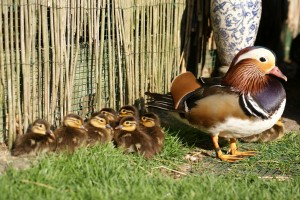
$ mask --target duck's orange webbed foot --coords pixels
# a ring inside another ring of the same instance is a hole
[[[223,161],[230,162],[235,162],[243,159],[244,157],[249,156],[253,156],[257,153],[254,151],[249,151],[243,152],[237,151],[236,142],[236,141],[234,138],[230,139],[230,148],[229,153],[230,151],[231,155],[224,155],[221,150],[218,143],[218,136],[212,136],[212,140],[215,147],[215,149],[217,157]]]
[[[240,160],[244,158],[243,157],[236,155],[224,155],[221,150],[220,148],[217,148],[215,149],[217,157],[223,161],[230,162],[235,162]]]
[[[231,153],[231,155],[239,156],[244,157],[248,156],[252,156],[256,155],[256,151],[244,151],[246,152],[237,151],[236,140],[237,139],[231,138],[230,141],[230,146],[229,153]]]

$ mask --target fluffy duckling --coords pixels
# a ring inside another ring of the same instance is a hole
[[[114,128],[115,127],[119,124],[118,123],[119,119],[118,114],[114,109],[110,108],[103,108],[99,111],[102,115],[103,114],[108,118],[110,126]]]
[[[139,114],[138,109],[134,106],[126,105],[120,108],[118,113],[120,118],[120,120],[125,117],[129,116],[133,116],[137,118],[135,119],[139,119]]]
[[[99,112],[98,113],[94,113],[89,120],[84,126],[88,133],[88,140],[87,142],[89,146],[92,146],[96,144],[101,144],[112,141],[113,135],[113,131],[111,125],[109,124],[109,120],[107,116]]]
[[[56,129],[54,133],[56,138],[57,144],[56,152],[57,151],[66,151],[70,153],[74,152],[78,148],[83,146],[86,145],[87,140],[88,138],[88,134],[86,130],[83,125],[83,119],[79,116],[75,114],[69,114],[64,117],[63,125],[57,129]]]
[[[19,156],[27,154],[32,155],[36,155],[40,153],[44,153],[52,151],[54,151],[55,147],[55,137],[51,130],[50,129],[50,124],[45,120],[41,119],[37,119],[31,124],[24,135],[18,136],[18,137],[16,141],[15,146],[12,151],[12,155],[15,156]]]
[[[152,141],[150,136],[145,133],[143,129],[139,126],[139,123],[136,118],[132,116],[127,116],[129,117],[125,117],[120,121],[120,125],[116,127],[116,132],[114,137],[117,147],[123,149],[124,153],[130,153],[135,152],[141,154],[146,158],[151,158],[155,153],[155,152],[152,146]]]
[[[142,115],[141,120],[141,124],[145,127],[144,129],[147,134],[152,138],[152,144],[155,151],[155,153],[159,153],[162,149],[164,142],[165,136],[160,124],[160,120],[158,116],[156,114],[152,113],[146,113]]]

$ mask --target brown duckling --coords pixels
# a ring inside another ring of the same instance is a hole
[[[54,151],[55,147],[55,137],[51,130],[50,129],[50,125],[46,120],[42,119],[37,119],[29,126],[25,134],[20,136],[18,136],[16,141],[15,146],[12,151],[12,155],[15,156],[19,156],[28,154],[31,155],[35,155],[52,151]]]
[[[152,146],[152,140],[150,136],[146,134],[142,128],[140,127],[139,123],[136,118],[132,116],[127,116],[129,117],[125,117],[120,121],[120,125],[116,127],[116,130],[114,139],[117,146],[118,147],[122,149],[124,153],[131,153],[133,152],[141,154],[146,158],[151,158],[155,153],[155,152]]]
[[[118,113],[120,118],[120,120],[125,117],[129,116],[133,116],[137,119],[139,119],[139,114],[138,109],[134,106],[126,105],[120,108]]]
[[[89,146],[92,146],[96,144],[101,144],[106,143],[112,141],[113,135],[113,131],[111,126],[109,123],[108,117],[105,115],[98,112],[99,113],[94,113],[89,120],[84,126],[88,133],[88,140],[87,142]]]
[[[56,129],[54,133],[56,138],[57,144],[56,152],[57,151],[66,151],[70,153],[74,152],[74,151],[80,147],[85,146],[87,142],[88,136],[87,130],[84,128],[83,123],[83,119],[79,116],[75,114],[69,114],[64,117],[63,125],[57,129]]]
[[[99,111],[102,115],[103,114],[108,118],[109,122],[109,123],[113,128],[117,126],[119,121],[118,113],[113,109],[111,108],[103,108]]]
[[[159,153],[162,149],[164,142],[165,136],[163,131],[161,127],[159,116],[153,113],[146,113],[142,115],[141,119],[141,123],[144,128],[145,132],[152,138],[152,144],[155,151],[155,153]]]

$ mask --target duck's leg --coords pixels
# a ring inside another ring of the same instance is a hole
[[[222,161],[233,162],[243,159],[243,158],[237,155],[224,155],[222,152],[218,143],[218,136],[211,135],[213,136],[211,136],[215,149],[216,153],[218,158],[222,160]]]
[[[236,139],[234,138],[230,138],[230,148],[229,152],[233,155],[240,156],[253,156],[257,153],[254,151],[247,151],[243,152],[237,151]]]

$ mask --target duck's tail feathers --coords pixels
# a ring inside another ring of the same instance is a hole
[[[146,106],[149,108],[159,109],[162,110],[174,112],[178,112],[179,111],[175,110],[174,103],[173,99],[170,93],[166,94],[162,94],[149,92],[145,92],[145,96],[146,94],[149,98],[147,100]]]

